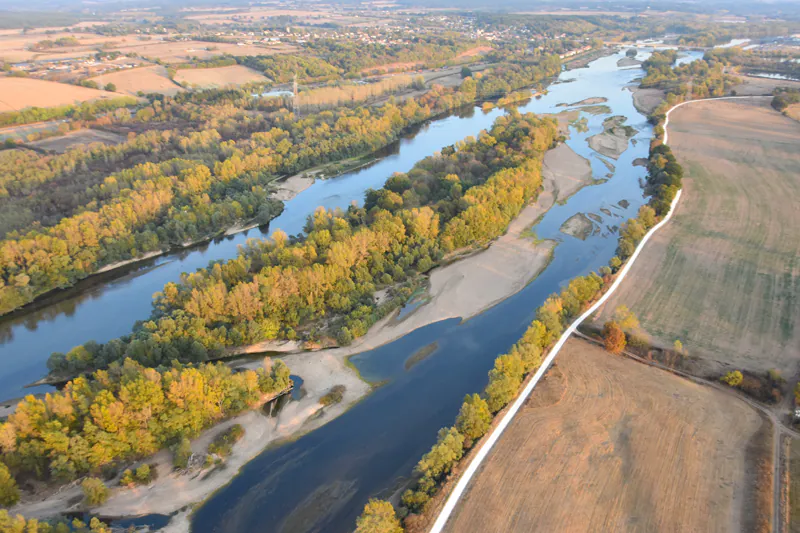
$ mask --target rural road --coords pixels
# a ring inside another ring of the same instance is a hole
[[[682,190],[679,190],[673,200],[666,216],[645,235],[631,256],[621,269],[611,287],[602,295],[600,299],[572,323],[561,336],[548,354],[535,374],[515,400],[500,422],[486,438],[447,498],[443,507],[430,530],[430,533],[441,533],[459,501],[468,487],[471,480],[491,450],[548,369],[570,336],[577,331],[577,327],[602,306],[621,284],[650,238],[670,220],[681,197]],[[676,108],[695,102],[747,98],[761,98],[765,96],[732,96],[688,101],[677,104],[666,113],[664,127],[664,144],[668,144],[668,134],[669,116]],[[778,473],[775,473],[774,501],[776,502],[773,514],[774,533],[779,533],[780,485]],[[779,422],[774,413],[770,412],[766,415],[771,419],[776,430],[776,441],[781,439],[777,437]],[[764,408],[754,402],[744,400],[763,412]],[[800,436],[796,431],[783,428],[796,436]],[[777,465],[780,461],[772,461]]]

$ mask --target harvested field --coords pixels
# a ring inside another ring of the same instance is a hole
[[[789,494],[788,507],[789,521],[790,525],[789,530],[792,533],[800,533],[800,440],[796,439],[792,439],[790,444],[789,461]]]
[[[219,88],[229,86],[237,86],[254,82],[265,82],[269,80],[266,77],[256,71],[241,65],[233,65],[233,66],[199,69],[182,69],[177,72],[175,78],[180,84],[187,84],[205,89],[210,88]]]
[[[30,145],[40,149],[62,153],[77,145],[86,145],[99,142],[108,145],[114,145],[123,142],[125,138],[116,134],[99,130],[89,129],[74,131],[62,136],[53,137],[32,143]]]
[[[734,368],[761,372],[775,367],[788,375],[795,374],[800,346],[800,240],[800,125],[769,107],[769,97],[750,100],[699,102],[674,110],[670,120],[670,144],[685,173],[683,197],[670,224],[653,237],[630,272],[627,280],[607,303],[597,323],[601,324],[623,303],[637,314],[645,330],[666,347],[679,338],[691,355],[700,356],[698,373],[712,375]]]
[[[800,82],[796,81],[765,78],[751,76],[741,75],[739,76],[743,81],[743,83],[733,88],[736,94],[741,96],[752,95],[770,95],[777,87],[784,87],[800,89]]]
[[[124,54],[133,52],[152,60],[159,59],[168,63],[181,63],[188,62],[191,58],[208,59],[226,54],[241,56],[270,55],[280,53],[288,53],[295,50],[294,46],[286,45],[260,46],[252,45],[239,46],[231,43],[214,43],[195,41],[161,42],[154,42],[150,41],[128,46],[121,46],[116,49]]]
[[[484,55],[492,50],[492,47],[488,46],[480,46],[465,51],[457,55],[455,59],[471,58],[480,55]]]
[[[611,356],[599,347],[573,338],[565,346],[555,364],[496,444],[448,523],[447,530],[452,533],[537,531],[614,532],[712,532],[751,531],[755,494],[749,481],[753,465],[745,449],[764,424],[758,412],[729,395],[627,359]]]
[[[0,77],[0,112],[16,111],[28,107],[50,107],[71,104],[100,99],[116,98],[120,94],[77,86],[29,78]]]
[[[118,92],[136,96],[139,91],[146,93],[156,93],[173,96],[183,89],[169,79],[165,67],[156,65],[147,67],[124,70],[90,78],[101,86],[112,83],[116,86]]]

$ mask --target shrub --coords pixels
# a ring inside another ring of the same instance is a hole
[[[229,456],[232,450],[232,446],[244,436],[245,432],[244,428],[239,424],[235,424],[219,435],[209,444],[208,450],[209,454],[214,454],[220,457],[225,457]]]
[[[321,397],[319,401],[323,406],[327,406],[340,403],[343,399],[344,392],[346,391],[346,387],[343,385],[335,385],[328,393]]]
[[[120,485],[123,486],[132,487],[136,485],[136,480],[133,473],[130,469],[126,469],[123,473],[122,477],[120,479]]]
[[[19,501],[19,491],[15,480],[7,467],[4,463],[0,462],[0,505],[7,507],[10,507]]]
[[[355,533],[403,533],[403,529],[393,507],[389,502],[381,500],[372,499],[366,504],[362,514],[358,518],[356,522],[357,526]]]
[[[103,504],[109,498],[109,490],[101,479],[90,477],[83,481],[81,485],[84,496],[85,503],[89,506],[98,506]]]
[[[135,479],[138,484],[146,485],[152,482],[154,470],[151,469],[150,465],[144,464],[137,468],[135,472]]]
[[[173,467],[176,469],[184,469],[188,467],[188,464],[192,454],[191,444],[189,439],[185,436],[173,447]]]
[[[625,334],[617,323],[613,321],[610,321],[605,324],[603,332],[604,344],[606,350],[611,353],[617,355],[623,352],[626,346],[626,339]]]
[[[732,387],[737,387],[742,384],[744,378],[742,373],[737,370],[726,373],[726,375],[721,378],[721,381]]]

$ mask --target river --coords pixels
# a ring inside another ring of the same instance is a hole
[[[617,68],[617,62],[625,53],[595,60],[587,68],[564,72],[545,96],[520,108],[523,112],[552,113],[564,110],[562,103],[576,103],[591,97],[604,97],[611,113],[581,113],[588,121],[588,132],[572,131],[568,144],[578,153],[590,160],[597,183],[581,190],[562,205],[555,205],[534,228],[540,238],[558,240],[554,257],[547,269],[521,292],[465,323],[453,318],[417,330],[396,341],[351,358],[363,377],[383,385],[340,417],[301,438],[267,450],[245,466],[232,482],[209,499],[193,516],[193,533],[254,531],[287,532],[349,532],[369,497],[388,497],[404,484],[416,463],[435,441],[438,429],[452,424],[465,394],[482,390],[496,355],[507,351],[526,329],[543,300],[571,278],[601,268],[614,254],[618,237],[616,229],[645,202],[639,181],[645,177],[645,167],[633,165],[636,158],[647,158],[652,128],[634,107],[628,85],[643,74],[640,68]],[[603,131],[602,121],[612,115],[623,115],[638,132],[631,140],[628,148],[616,161],[605,159],[616,167],[613,172],[589,146],[586,138]],[[583,240],[560,233],[561,224],[577,213],[591,214],[595,230]],[[406,368],[406,360],[421,348],[436,342],[437,349],[422,361]],[[463,130],[462,135],[475,134],[475,130]]]
[[[463,324],[455,318],[424,327],[394,342],[356,356],[351,360],[367,380],[385,383],[342,416],[295,441],[268,450],[246,465],[233,481],[207,501],[194,515],[193,532],[284,531],[350,531],[369,496],[388,496],[409,477],[416,462],[435,440],[437,430],[452,423],[465,393],[482,390],[496,354],[503,353],[521,336],[541,302],[570,278],[598,269],[614,255],[618,226],[635,213],[645,200],[640,185],[646,170],[633,164],[636,158],[646,158],[652,129],[634,107],[628,86],[644,73],[639,68],[617,68],[621,53],[594,61],[586,68],[563,72],[548,94],[521,107],[522,112],[559,113],[569,104],[593,97],[605,97],[609,112],[581,114],[587,119],[588,131],[572,131],[567,144],[590,161],[597,183],[580,191],[563,204],[554,206],[534,229],[540,238],[558,240],[553,260],[540,276],[519,293]],[[46,374],[46,360],[52,351],[65,351],[92,338],[100,343],[129,332],[135,321],[149,316],[152,295],[182,273],[206,266],[209,261],[232,258],[247,238],[264,236],[263,228],[223,238],[189,250],[137,264],[122,271],[88,279],[75,288],[0,323],[0,399],[10,399],[28,392],[44,392],[48,387],[22,388]],[[363,199],[364,189],[380,187],[393,172],[407,171],[419,160],[489,126],[504,111],[474,109],[432,121],[391,147],[387,155],[371,166],[328,180],[321,180],[286,203],[285,211],[269,225],[292,234],[300,232],[307,216],[318,206],[341,207]],[[602,158],[588,147],[587,138],[603,131],[603,119],[622,114],[638,132],[618,161]],[[577,213],[591,214],[594,231],[583,240],[560,233],[561,224]],[[428,357],[406,369],[406,360],[419,349],[434,342],[438,348]],[[616,167],[612,172],[602,159]],[[648,56],[640,50],[638,60]]]
[[[205,267],[210,261],[235,258],[239,246],[244,244],[248,238],[266,236],[267,228],[257,228],[213,241],[182,252],[139,263],[126,269],[90,277],[74,288],[57,295],[0,322],[0,401],[19,397],[25,394],[52,390],[47,386],[23,388],[47,374],[46,362],[51,353],[57,351],[65,352],[89,340],[104,342],[129,333],[137,320],[146,319],[150,314],[153,294],[161,290],[167,282],[179,280],[180,274]],[[301,232],[307,218],[318,206],[346,208],[352,201],[362,201],[366,188],[380,188],[392,173],[409,171],[417,161],[480,130],[489,128],[502,111],[496,110],[486,113],[471,107],[466,111],[432,121],[384,150],[388,154],[373,165],[326,180],[321,180],[286,203],[282,214],[271,221],[269,227],[282,229],[290,235]]]

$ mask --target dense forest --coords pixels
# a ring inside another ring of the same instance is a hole
[[[744,50],[738,47],[715,48],[707,52],[704,57],[707,61],[715,61],[727,66],[735,67],[741,72],[776,73],[800,79],[800,64],[796,55],[785,51],[765,52]]]
[[[742,80],[724,72],[724,63],[714,60],[699,60],[678,66],[673,66],[677,58],[677,51],[673,50],[656,51],[643,64],[646,74],[641,83],[641,87],[655,87],[665,90],[667,94],[683,99],[690,99],[705,98],[725,95]]]
[[[258,120],[250,112],[256,97],[242,97],[245,109],[238,109],[230,102],[214,108],[227,113],[224,131],[232,127],[229,121],[246,123],[242,130],[255,131],[248,137],[225,142],[217,128],[204,129],[182,136],[152,130],[116,147],[95,148],[87,151],[74,150],[44,162],[14,150],[0,156],[0,164],[11,171],[2,183],[6,196],[35,196],[36,204],[22,197],[11,212],[25,214],[28,221],[37,219],[32,210],[44,210],[43,221],[65,215],[55,226],[36,228],[23,235],[11,232],[0,244],[0,313],[6,313],[55,288],[67,287],[105,265],[206,238],[246,219],[264,223],[280,212],[280,205],[269,198],[268,183],[280,176],[295,173],[323,163],[369,153],[395,140],[408,126],[482,98],[505,94],[517,88],[540,82],[559,71],[558,58],[547,57],[534,64],[500,65],[479,79],[466,78],[458,89],[434,88],[421,97],[398,104],[391,101],[378,108],[345,107],[300,117],[285,109]],[[140,122],[175,119],[198,121],[184,100],[155,100]],[[141,153],[156,161],[138,164],[99,181],[102,174],[92,172],[90,163],[105,163]],[[57,179],[71,180],[77,175],[88,176],[83,188],[73,187],[74,194],[42,185]],[[66,207],[61,210],[42,198],[60,198],[66,195]],[[32,164],[18,170],[20,158],[27,158]],[[208,119],[207,125],[219,124],[218,119]]]
[[[268,241],[251,241],[235,260],[214,263],[207,269],[183,275],[180,283],[169,283],[155,299],[153,317],[138,326],[131,336],[101,345],[92,342],[64,354],[53,354],[48,364],[53,373],[69,375],[106,366],[127,357],[152,367],[172,360],[199,361],[221,354],[226,347],[245,345],[271,339],[335,335],[342,345],[363,334],[385,310],[376,306],[373,294],[378,288],[391,287],[435,266],[446,254],[460,248],[483,244],[503,233],[511,219],[537,194],[541,183],[541,158],[558,137],[555,120],[514,113],[498,119],[490,131],[418,162],[408,174],[394,174],[380,190],[368,190],[363,208],[352,206],[345,212],[318,210],[307,222],[305,235],[290,239],[278,229]]]
[[[280,361],[268,362],[264,369],[235,373],[223,363],[185,366],[176,363],[170,367],[146,368],[128,359],[88,378],[81,377],[69,382],[62,391],[48,394],[43,399],[27,396],[0,427],[1,470],[7,467],[15,476],[0,482],[4,491],[16,485],[15,481],[30,478],[67,482],[87,473],[99,473],[106,469],[117,469],[120,463],[151,455],[163,447],[180,443],[183,439],[197,436],[199,432],[218,421],[257,405],[290,387],[289,369]],[[12,505],[14,501],[4,501],[2,505]]]
[[[136,106],[139,102],[136,98],[123,96],[107,99],[90,101],[79,104],[43,108],[33,107],[20,110],[0,113],[0,127],[6,126],[28,124],[43,121],[66,118],[92,118],[101,113],[123,108]]]

